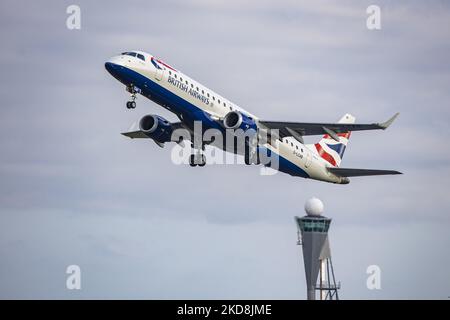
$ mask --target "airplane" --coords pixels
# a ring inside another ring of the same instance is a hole
[[[356,124],[354,115],[346,114],[336,123],[322,123],[267,121],[257,117],[221,95],[203,85],[151,54],[140,51],[126,51],[109,59],[105,64],[106,70],[115,78],[122,83],[132,98],[125,104],[128,109],[136,109],[136,99],[139,94],[149,99],[175,114],[181,120],[177,122],[170,122],[161,116],[152,114],[146,115],[140,119],[138,130],[121,133],[127,137],[152,139],[161,147],[170,142],[181,143],[185,140],[190,140],[192,151],[188,161],[191,166],[202,166],[206,165],[205,145],[210,145],[232,153],[244,155],[246,165],[261,164],[261,153],[271,157],[277,156],[277,170],[295,176],[339,184],[346,184],[350,182],[349,177],[402,174],[394,170],[358,169],[339,167],[352,131],[387,129],[397,117],[397,113],[384,123]],[[227,148],[224,141],[203,141],[202,134],[209,129],[224,133],[224,139],[235,139],[238,131],[254,133],[244,143],[245,147],[243,151],[235,146]],[[303,136],[323,135],[319,142],[312,144],[305,144]],[[189,132],[189,136],[174,139],[173,134],[176,130],[184,130]],[[200,133],[196,132],[195,123],[200,123],[202,127]],[[265,133],[268,138],[259,138]],[[269,166],[267,161],[262,165]]]

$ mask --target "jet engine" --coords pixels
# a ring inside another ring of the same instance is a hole
[[[140,119],[139,126],[140,130],[147,136],[152,139],[156,142],[163,143],[171,141],[171,137],[173,130],[171,123],[167,120],[160,116],[156,115],[147,115]]]
[[[256,130],[257,126],[253,118],[245,115],[238,111],[231,111],[224,117],[223,122],[223,124],[226,129],[241,129],[244,131],[248,131],[246,130],[252,129]]]

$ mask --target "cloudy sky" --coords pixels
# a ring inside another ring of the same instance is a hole
[[[303,205],[313,195],[325,202],[325,214],[333,219],[330,235],[336,278],[342,282],[341,298],[350,299],[434,298],[447,299],[450,295],[450,186],[450,150],[445,142],[450,134],[450,6],[444,1],[316,1],[110,1],[101,3],[90,1],[0,1],[1,70],[0,149],[0,298],[192,298],[230,298],[305,299],[304,269],[293,216],[304,214]],[[215,165],[198,168],[174,165],[170,160],[170,148],[161,149],[150,141],[131,141],[119,134],[145,114],[156,113],[174,121],[175,117],[149,100],[140,97],[137,110],[129,111],[125,107],[128,96],[123,87],[104,70],[104,61],[117,53],[135,48],[154,54],[263,119],[294,121],[335,121],[349,111],[361,122],[384,121],[397,111],[402,114],[388,131],[354,133],[342,165],[346,167],[395,169],[405,173],[401,176],[354,178],[349,185],[333,185],[284,175],[261,176],[257,167]],[[78,264],[82,272],[82,290],[66,290],[66,266]],[[373,3],[381,6],[381,30],[371,31],[366,28],[366,7]],[[66,7],[75,3],[81,7],[81,30],[66,29]],[[381,270],[381,290],[366,289],[366,268],[377,264]]]

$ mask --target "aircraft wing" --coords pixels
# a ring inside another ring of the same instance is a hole
[[[139,138],[144,138],[149,139],[149,138],[145,133],[138,129],[139,130],[136,130],[137,126],[137,123],[133,123],[129,130],[131,131],[120,133],[123,135],[132,139]],[[173,122],[175,123],[171,123],[173,130],[180,129],[184,128],[184,127],[181,122]]]
[[[137,131],[133,131],[121,133],[123,135],[132,139],[137,138],[150,138],[141,131],[139,130]]]
[[[313,123],[291,122],[265,121],[259,121],[259,123],[270,129],[278,129],[280,133],[280,137],[300,135],[301,136],[329,134],[332,138],[337,138],[337,133],[343,133],[351,131],[371,130],[380,129],[384,130],[389,127],[399,114],[398,112],[387,121],[381,123],[363,124],[337,123]]]
[[[401,174],[403,173],[393,170],[387,170],[365,169],[355,169],[349,168],[331,167],[327,167],[328,171],[338,176],[345,177],[369,176],[378,175],[390,175]]]
[[[137,123],[133,123],[130,128],[128,132],[126,132],[120,133],[124,136],[128,137],[132,139],[140,138],[147,139],[151,139],[151,138],[142,131],[138,129],[136,131]],[[173,130],[180,129],[184,129],[183,123],[179,122],[175,122],[171,124]],[[164,147],[164,143],[152,139],[155,143],[162,148]],[[183,141],[180,141],[176,143],[178,143],[182,145],[184,145]]]

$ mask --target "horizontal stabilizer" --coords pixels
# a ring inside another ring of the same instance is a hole
[[[401,172],[393,170],[388,170],[366,169],[358,169],[346,168],[330,167],[329,166],[328,171],[338,176],[343,177],[352,177],[363,176],[384,175],[391,175],[402,174]]]

